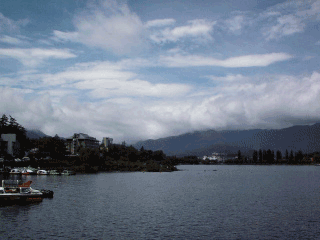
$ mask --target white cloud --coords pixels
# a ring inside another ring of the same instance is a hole
[[[95,89],[90,93],[91,97],[96,98],[108,98],[116,96],[151,97],[159,97],[174,98],[178,97],[183,96],[191,90],[190,86],[182,84],[153,84],[147,81],[137,80],[139,79],[129,81],[107,80],[101,80],[89,81],[81,82],[74,85],[77,87],[87,89]]]
[[[76,132],[85,132],[99,139],[105,136],[113,137],[116,141],[165,137],[173,134],[208,128],[227,128],[231,126],[235,128],[258,127],[282,127],[299,121],[319,121],[320,108],[319,104],[320,96],[320,75],[317,71],[309,76],[283,76],[285,75],[264,76],[264,81],[255,81],[263,76],[251,77],[237,75],[228,78],[235,78],[240,80],[222,81],[211,94],[201,98],[186,96],[181,99],[151,99],[147,101],[143,98],[133,98],[125,96],[104,101],[89,103],[79,102],[71,96],[67,97],[59,106],[53,103],[54,92],[44,93],[40,96],[30,100],[24,99],[23,94],[16,89],[0,88],[1,112],[14,116],[19,123],[29,128],[37,128],[51,135],[58,134],[65,137]],[[139,84],[130,87],[144,86]]]
[[[164,84],[154,83],[144,80],[137,79],[137,74],[131,71],[127,71],[122,61],[118,64],[107,62],[96,62],[98,63],[84,64],[79,64],[75,67],[67,69],[66,71],[55,74],[48,74],[40,76],[45,85],[57,86],[59,85],[67,88],[71,88],[81,90],[90,90],[90,98],[99,98],[124,97],[138,96],[141,97],[164,97],[171,98],[183,95],[191,90],[190,86],[183,84]]]
[[[151,40],[157,43],[176,42],[181,39],[184,38],[193,38],[205,40],[212,40],[211,33],[216,22],[211,22],[201,19],[197,19],[195,20],[189,21],[187,25],[173,28],[166,28],[157,32],[153,33],[150,37]]]
[[[295,33],[301,32],[304,30],[305,24],[298,18],[293,15],[284,15],[286,16],[282,16],[277,19],[278,24],[270,28],[263,32],[263,35],[267,37],[265,38],[268,40],[279,38],[285,36],[291,35]]]
[[[54,30],[53,32],[54,38],[53,36],[53,40],[58,41],[73,41],[75,42],[80,41],[79,38],[79,34],[76,32],[63,32],[56,30]]]
[[[14,58],[21,62],[24,66],[29,67],[36,67],[44,61],[44,60],[52,58],[57,59],[64,59],[73,58],[77,56],[68,49],[47,49],[35,48],[25,49],[17,48],[11,49],[0,49],[0,57],[7,57]]]
[[[69,68],[64,71],[54,74],[45,74],[41,76],[41,77],[45,84],[52,85],[52,86],[56,85],[60,85],[73,84],[76,82],[80,82],[85,81],[88,83],[88,89],[92,89],[90,82],[97,81],[108,81],[112,80],[119,81],[126,81],[136,76],[134,72],[127,71],[123,69],[121,65],[113,63],[106,61],[107,62],[102,62],[88,63],[78,64],[73,67]],[[84,84],[82,88],[84,90]]]
[[[165,56],[161,56],[159,61],[164,65],[170,67],[184,67],[207,66],[217,66],[229,68],[248,67],[264,67],[276,62],[280,61],[284,61],[292,58],[292,56],[288,54],[284,53],[272,53],[268,54],[264,54],[248,55],[243,56],[233,57],[223,60],[218,59],[209,57],[193,55],[189,55],[185,56],[183,55]]]
[[[169,19],[158,19],[149,21],[144,25],[148,28],[155,27],[161,27],[174,24],[176,21],[177,20],[171,18]]]
[[[300,121],[319,122],[320,107],[318,103],[320,99],[320,73],[314,72],[311,76],[303,77],[281,76],[269,76],[266,82],[255,83],[256,75],[254,79],[247,78],[247,82],[226,82],[218,87],[211,96],[197,102],[191,100],[178,102],[163,102],[155,106],[150,107],[149,111],[153,112],[158,121],[163,126],[167,124],[167,134],[175,129],[179,129],[179,125],[189,131],[191,129],[222,128],[252,128],[262,126],[266,128],[283,127]]]
[[[76,30],[75,32],[68,32],[54,31],[54,36],[58,39],[80,42],[87,45],[104,49],[120,55],[124,55],[137,52],[146,47],[146,43],[144,39],[144,25],[138,16],[130,11],[126,4],[119,5],[116,1],[107,1],[95,6],[93,4],[89,10],[83,12],[75,17],[74,22]]]
[[[21,45],[29,43],[25,41],[17,38],[11,37],[6,35],[0,38],[0,42],[6,43],[14,45]]]
[[[222,82],[237,82],[245,80],[249,79],[248,78],[240,74],[236,74],[238,75],[228,75],[224,77],[214,76],[206,76],[213,81]]]
[[[245,22],[245,17],[242,15],[238,15],[230,19],[226,20],[226,24],[228,28],[231,32],[240,32]]]

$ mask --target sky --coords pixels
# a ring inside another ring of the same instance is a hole
[[[133,143],[140,140],[155,139],[206,129],[276,129],[302,124],[312,124],[320,121],[320,1],[230,0],[138,0],[117,1],[113,0],[58,0],[52,1],[30,0],[0,1],[0,114],[12,115],[26,129],[38,129],[49,135],[65,137],[81,132],[97,138],[110,137],[116,142]]]

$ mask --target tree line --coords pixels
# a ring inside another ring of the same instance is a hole
[[[291,149],[290,152],[286,149],[284,156],[280,150],[275,151],[270,149],[267,150],[263,149],[258,150],[254,150],[251,157],[246,156],[242,154],[240,150],[238,152],[236,158],[232,159],[228,159],[225,163],[230,164],[309,164],[313,162],[316,163],[320,162],[320,156],[319,152],[309,153],[304,154],[301,150],[294,152]]]

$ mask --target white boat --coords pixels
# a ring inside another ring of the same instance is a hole
[[[50,170],[49,173],[49,175],[60,175],[60,173],[56,170]]]
[[[24,169],[21,171],[22,175],[32,175],[36,173],[32,170],[30,169],[29,169]]]
[[[21,169],[17,168],[13,168],[12,170],[11,168],[10,174],[21,174]]]
[[[63,170],[61,174],[62,175],[75,175],[75,172],[70,170]]]
[[[48,171],[44,170],[38,170],[37,173],[37,175],[48,175]]]
[[[34,202],[38,202],[42,201],[44,196],[42,192],[38,190],[32,189],[30,186],[32,182],[30,181],[24,183],[20,180],[2,180],[2,185],[0,188],[0,203],[1,205],[5,204],[26,203]]]

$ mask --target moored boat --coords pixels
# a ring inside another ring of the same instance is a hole
[[[37,173],[37,175],[48,175],[48,171],[44,170],[38,170]]]
[[[25,203],[40,202],[42,201],[44,196],[43,193],[38,190],[33,189],[30,185],[31,185],[32,181],[27,181],[29,182],[24,183],[20,180],[2,180],[2,185],[0,188],[0,204],[6,204]]]
[[[49,175],[60,175],[60,173],[56,170],[50,170],[49,173]]]
[[[17,168],[13,168],[12,170],[11,168],[10,174],[21,174],[21,169]]]
[[[22,175],[33,175],[36,173],[32,170],[27,168],[28,169],[24,169],[21,171]]]
[[[62,175],[75,175],[75,172],[70,170],[63,170],[61,174]]]

